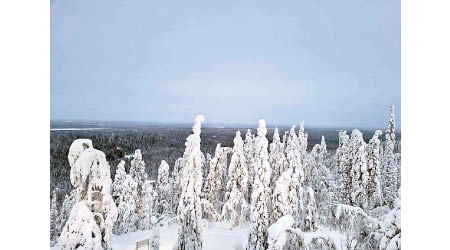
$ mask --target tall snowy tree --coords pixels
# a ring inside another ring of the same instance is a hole
[[[255,141],[254,135],[252,134],[250,128],[249,130],[248,128],[245,136],[244,147],[243,147],[245,159],[246,159],[246,164],[248,167],[248,172],[249,176],[248,181],[248,186],[247,199],[250,200],[250,196],[252,191],[253,186],[252,188],[254,177],[254,170],[252,165],[253,163],[254,154],[255,150],[255,145],[254,139]]]
[[[398,178],[397,180],[398,169],[396,163],[394,150],[395,146],[395,107],[391,104],[391,111],[390,115],[388,129],[387,127],[385,138],[386,138],[384,152],[384,162],[383,166],[384,178],[383,188],[384,186],[384,192],[383,196],[386,204],[392,207],[396,197],[397,197],[397,188]]]
[[[304,124],[303,120],[300,125],[298,136],[299,145],[300,157],[300,161],[302,166],[305,166],[306,164],[307,150],[308,142],[308,135],[309,134],[305,133]]]
[[[338,169],[339,171],[341,184],[340,189],[341,202],[345,204],[351,204],[351,194],[352,182],[351,178],[352,162],[351,163],[352,158],[352,154],[350,144],[349,136],[346,131],[339,131],[339,146],[336,152],[337,156]]]
[[[114,233],[119,235],[122,234],[137,231],[137,224],[139,220],[139,215],[137,212],[136,198],[138,194],[137,193],[137,184],[131,176],[127,174],[124,179],[120,193],[118,193],[118,217],[113,229]]]
[[[142,189],[143,187],[142,194],[142,208],[139,221],[139,228],[143,230],[146,230],[151,229],[153,224],[151,219],[152,219],[153,212],[152,209],[157,195],[156,191],[154,191],[152,183],[148,180],[145,180]]]
[[[240,131],[238,130],[235,137],[233,141],[234,143],[233,152],[228,170],[228,175],[226,187],[227,192],[232,192],[234,185],[245,197],[248,190],[248,168],[246,164],[246,160],[244,154],[243,147],[244,143],[241,137]]]
[[[286,157],[284,153],[284,145],[280,140],[279,131],[278,133],[278,128],[275,128],[272,143],[270,144],[269,163],[271,165],[272,171],[271,182],[271,186],[274,187],[277,180],[286,169],[287,168]]]
[[[351,178],[352,182],[351,197],[351,205],[358,206],[363,208],[367,208],[368,204],[368,200],[367,193],[369,181],[369,174],[367,166],[367,160],[366,143],[364,142],[363,135],[359,130],[356,129],[352,131],[351,140],[352,158],[351,156],[352,161]]]
[[[379,136],[381,136],[382,132],[381,130],[376,130],[372,138],[371,138],[367,147],[368,155],[368,168],[369,174],[368,197],[368,208],[371,209],[375,208],[377,206],[382,205],[382,193],[380,181],[380,159],[379,161],[380,155],[380,143]]]
[[[201,124],[205,119],[202,115],[198,115],[195,119],[195,122],[193,128],[193,134],[189,135],[185,144],[186,147],[183,156],[180,182],[182,190],[178,210],[178,221],[179,225],[178,233],[178,237],[174,247],[175,250],[195,250],[202,249],[202,239],[201,234],[203,229],[202,226],[202,213],[200,196],[201,192],[203,178],[202,173],[200,143]]]
[[[137,185],[138,195],[140,198],[142,191],[142,186],[145,180],[147,180],[147,175],[145,171],[145,161],[144,163],[142,156],[141,151],[142,150],[138,149],[134,151],[133,160],[131,161],[130,172],[131,177],[133,178]]]
[[[104,153],[93,148],[91,140],[79,139],[74,141],[69,149],[69,163],[71,167],[70,176],[72,185],[78,190],[78,198],[79,202],[75,204],[61,234],[59,242],[63,249],[75,249],[80,248],[97,249],[99,246],[104,249],[110,249],[111,233],[113,225],[117,218],[117,209],[111,195],[111,185],[110,168]],[[85,245],[89,243],[93,245]]]
[[[170,206],[171,186],[169,174],[169,165],[165,162],[167,161],[162,160],[160,165],[158,169],[157,186],[158,199],[157,206],[158,211],[157,212],[161,214],[170,210]]]
[[[257,131],[257,136],[255,140],[255,155],[253,163],[254,174],[253,191],[251,195],[251,216],[250,214],[251,224],[250,233],[248,241],[248,249],[257,250],[265,249],[268,247],[267,240],[267,229],[269,225],[268,205],[270,197],[270,186],[269,188],[271,174],[271,170],[268,159],[268,141],[266,137],[267,132],[265,119],[260,119]]]
[[[221,144],[217,144],[214,158],[210,162],[210,166],[206,180],[203,189],[203,193],[205,193],[207,200],[212,203],[215,209],[220,209],[220,204],[223,200],[224,184],[221,182],[223,181],[222,174],[222,160],[224,152]]]

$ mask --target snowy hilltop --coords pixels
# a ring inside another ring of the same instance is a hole
[[[386,131],[375,130],[367,142],[360,130],[339,131],[339,146],[333,154],[327,147],[326,137],[322,136],[320,143],[308,148],[308,137],[303,122],[281,135],[276,127],[271,142],[267,139],[267,128],[265,119],[259,120],[256,135],[249,129],[244,135],[237,131],[233,140],[233,146],[227,147],[217,144],[214,155],[204,154],[201,149],[202,142],[201,135],[204,116],[199,115],[195,118],[191,134],[186,138],[183,155],[171,167],[165,159],[157,167],[157,179],[149,179],[143,156],[146,152],[139,149],[119,163],[112,177],[106,155],[95,147],[91,139],[76,139],[69,148],[68,155],[72,191],[64,197],[59,197],[60,190],[53,189],[50,210],[50,233],[51,249],[57,250],[82,249],[136,249],[136,242],[144,240],[147,248],[179,250],[220,249],[260,250],[267,249],[379,249],[386,250],[401,249],[401,164],[401,142],[395,135],[395,110],[392,105]]]

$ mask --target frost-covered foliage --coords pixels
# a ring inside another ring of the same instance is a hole
[[[137,149],[134,153],[130,168],[130,174],[131,176],[137,184],[137,189],[139,198],[140,198],[142,191],[142,186],[145,180],[147,180],[147,175],[145,171],[145,163],[142,158],[141,150]],[[139,203],[138,206],[140,205]]]
[[[179,203],[179,199],[181,195],[181,178],[180,174],[182,166],[181,165],[183,161],[183,158],[178,158],[175,162],[174,167],[172,171],[172,175],[170,180],[172,189],[171,203],[171,207],[173,212],[177,212],[178,207]]]
[[[287,240],[288,230],[292,228],[294,222],[294,218],[290,215],[286,215],[281,217],[274,223],[268,228],[268,249],[271,250],[282,250],[285,245]]]
[[[216,209],[220,209],[220,203],[222,202],[224,194],[224,185],[222,176],[223,174],[223,166],[222,168],[223,161],[221,160],[224,156],[224,151],[220,144],[217,144],[214,158],[210,162],[210,166],[207,178],[203,188],[203,193],[205,193],[207,200],[213,204]]]
[[[202,249],[202,241],[201,234],[203,229],[202,224],[202,213],[200,197],[203,179],[202,174],[200,143],[201,124],[205,119],[202,115],[198,115],[195,119],[195,122],[193,128],[193,134],[189,135],[185,144],[186,147],[181,164],[181,171],[180,182],[182,190],[178,210],[178,222],[180,226],[178,232],[178,237],[174,247],[177,250],[193,250]]]
[[[241,137],[240,131],[236,131],[236,136],[234,139],[234,143],[233,152],[228,170],[228,177],[226,187],[227,192],[232,192],[233,189],[238,189],[240,193],[241,193],[245,196],[247,195],[248,187],[248,169],[245,158],[243,148],[244,143]]]
[[[118,197],[122,192],[123,187],[124,185],[123,184],[125,180],[126,176],[125,165],[125,161],[122,160],[117,167],[115,176],[113,184],[113,195],[114,197]]]
[[[386,131],[385,139],[386,137],[384,152],[383,168],[384,178],[383,177],[384,183],[383,182],[384,191],[383,195],[386,204],[392,207],[396,197],[397,193],[397,189],[398,179],[397,180],[398,168],[396,162],[394,150],[395,146],[395,108],[392,104],[388,128]]]
[[[254,177],[253,161],[254,156],[255,152],[255,138],[250,129],[248,129],[245,136],[244,147],[243,146],[244,155],[246,160],[246,164],[248,168],[248,175],[249,173],[248,182],[248,192],[246,192],[248,197],[246,197],[248,201],[249,199],[250,201],[250,195],[251,195]]]
[[[380,142],[379,137],[383,132],[379,130],[376,130],[373,136],[370,140],[368,146],[367,144],[368,160],[369,181],[368,188],[368,208],[372,209],[378,206],[382,205],[382,193],[380,179],[381,174],[380,167]]]
[[[374,239],[372,243],[379,243],[378,249],[385,250],[394,250],[401,249],[401,204],[400,199],[396,198],[393,205],[394,209],[392,210],[382,218],[381,222],[376,225],[376,229],[373,235]]]
[[[287,169],[289,170],[284,171],[281,175],[277,180],[274,186],[275,186],[272,195],[271,199],[272,203],[272,210],[270,216],[270,222],[275,223],[279,218],[284,216],[293,214],[293,208],[290,197],[291,193],[291,188],[293,187],[292,182],[292,169]]]
[[[306,193],[306,201],[305,214],[306,212],[304,227],[306,232],[307,231],[314,231],[318,228],[317,221],[317,215],[316,211],[317,209],[316,200],[314,196],[314,192],[312,188],[308,186]]]
[[[230,193],[229,198],[224,205],[222,209],[222,218],[225,219],[229,218],[231,225],[232,228],[240,227],[243,223],[245,219],[245,212],[248,206],[244,196],[240,190],[238,189],[236,185],[233,185],[232,191]]]
[[[60,236],[59,243],[64,249],[71,249],[84,248],[84,245],[88,245],[87,249],[100,247],[104,249],[111,249],[110,243],[113,225],[117,218],[117,209],[111,195],[111,185],[110,168],[106,160],[104,153],[92,147],[90,140],[83,139],[79,139],[74,141],[69,150],[68,160],[71,167],[70,176],[72,185],[76,188],[76,200],[80,200],[74,206]]]
[[[286,157],[284,153],[284,145],[280,140],[280,138],[278,128],[275,128],[272,142],[270,145],[270,147],[269,162],[272,169],[271,186],[273,187],[275,183],[277,180],[286,169],[287,168]]]
[[[102,245],[102,234],[99,225],[98,225],[89,205],[88,201],[84,200],[79,202],[75,204],[71,212],[68,220],[61,234],[60,240],[58,244],[64,249],[93,249],[97,250],[104,249]]]
[[[169,165],[165,162],[167,161],[162,160],[160,165],[158,169],[157,188],[158,197],[157,201],[157,212],[161,214],[162,214],[171,210],[170,205],[171,187],[170,179],[169,174]]]
[[[50,236],[51,244],[53,245],[56,238],[58,236],[57,223],[58,210],[57,203],[58,188],[55,188],[52,193],[52,195],[50,207]]]
[[[369,179],[369,174],[367,166],[367,158],[366,143],[364,142],[363,135],[360,131],[356,129],[352,131],[351,140],[351,147],[352,153],[351,157],[352,161],[352,167],[350,175],[352,181],[351,196],[351,205],[355,205],[364,208],[368,207],[368,192],[367,194]]]
[[[125,175],[125,179],[123,182],[121,191],[118,195],[118,218],[116,223],[114,227],[114,233],[119,235],[124,233],[133,232],[137,230],[137,225],[139,218],[137,211],[136,199],[137,195],[137,184],[131,176],[132,175]]]
[[[151,219],[153,214],[152,211],[157,194],[156,191],[154,191],[152,183],[148,180],[145,180],[145,181],[142,187],[142,207],[141,212],[139,218],[139,228],[143,230],[146,230],[151,228],[153,223]]]
[[[248,249],[256,250],[265,249],[268,247],[267,240],[267,229],[269,225],[268,204],[270,200],[270,186],[269,188],[271,174],[271,170],[268,159],[268,141],[266,137],[267,132],[265,119],[260,119],[257,131],[257,136],[255,140],[255,156],[252,165],[255,173],[253,185],[253,190],[251,196],[251,212],[250,216],[251,224],[250,233],[248,241]]]
[[[341,185],[339,189],[340,194],[341,202],[345,204],[351,204],[351,189],[352,185],[351,176],[351,168],[352,170],[351,161],[351,150],[349,136],[346,131],[339,131],[339,146],[336,152],[337,157],[338,171],[339,172]]]
[[[55,237],[56,237],[62,232],[63,228],[65,225],[70,214],[70,212],[75,204],[75,203],[79,201],[78,198],[79,198],[78,191],[79,190],[75,189],[70,192],[70,194],[65,196],[64,200],[59,210],[59,214],[57,218],[56,224],[56,228],[57,232]]]

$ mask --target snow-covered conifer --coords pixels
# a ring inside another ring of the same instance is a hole
[[[228,175],[226,187],[227,192],[231,192],[235,184],[236,187],[245,197],[247,193],[248,189],[248,168],[246,164],[246,160],[244,154],[243,147],[244,143],[241,137],[240,131],[238,130],[234,139],[234,143],[233,152],[228,170]]]
[[[203,229],[202,224],[202,213],[200,197],[203,179],[202,174],[200,143],[201,124],[205,119],[202,115],[198,115],[195,119],[195,122],[193,128],[193,134],[189,135],[185,144],[186,147],[183,156],[180,182],[182,190],[178,210],[178,222],[180,226],[178,230],[178,237],[174,247],[175,250],[197,250],[202,249],[202,239],[201,234]]]
[[[270,197],[270,189],[269,185],[270,183],[271,169],[268,160],[268,141],[266,137],[267,132],[265,119],[261,119],[259,122],[259,126],[257,130],[257,136],[255,140],[255,155],[253,165],[255,176],[254,175],[253,190],[251,196],[251,216],[250,214],[251,224],[250,233],[248,243],[248,249],[256,250],[265,249],[268,247],[267,240],[267,229],[269,225],[268,205]]]
[[[73,207],[79,200],[78,190],[74,188],[68,195],[66,194],[63,202],[59,210],[59,214],[57,218],[56,224],[56,228],[57,234],[58,235],[62,232],[63,228],[65,225],[72,209]]]
[[[145,171],[145,161],[144,163],[142,156],[141,151],[142,150],[138,149],[134,151],[133,160],[131,161],[130,172],[131,177],[133,178],[137,185],[138,195],[140,198],[142,191],[142,186],[145,180],[147,180],[147,175]]]
[[[114,179],[113,186],[113,195],[114,197],[118,197],[119,196],[121,192],[123,187],[123,183],[125,179],[126,175],[125,168],[125,161],[122,160],[117,167]]]
[[[70,176],[72,185],[77,189],[77,200],[82,200],[75,204],[70,214],[70,218],[66,223],[60,238],[60,242],[64,249],[71,249],[71,246],[84,245],[87,239],[80,236],[80,232],[77,230],[84,229],[87,225],[92,233],[90,237],[98,237],[95,230],[99,230],[100,243],[103,249],[110,249],[111,232],[113,225],[117,218],[117,209],[111,195],[111,185],[110,168],[104,153],[91,147],[90,140],[83,139],[79,139],[74,141],[69,150],[69,162],[71,166]],[[96,223],[97,229],[89,224],[91,217],[96,219],[93,221]],[[79,225],[84,223],[85,221],[86,225]],[[97,246],[95,243],[92,248]],[[86,207],[89,212],[86,212]]]
[[[274,187],[277,180],[286,169],[287,168],[286,157],[284,153],[284,145],[280,140],[279,131],[278,133],[278,128],[275,128],[272,143],[270,144],[269,163],[271,165],[272,171],[271,182],[271,186]]]
[[[377,206],[382,205],[382,193],[380,181],[380,163],[379,159],[380,155],[380,143],[379,136],[381,136],[382,132],[381,130],[376,130],[372,138],[371,138],[367,147],[368,155],[368,164],[369,178],[368,191],[367,189],[368,195],[368,208],[371,209],[375,208]]]
[[[239,227],[241,226],[244,221],[245,217],[245,211],[247,206],[248,206],[243,194],[242,193],[236,185],[235,183],[234,183],[228,199],[224,205],[222,209],[222,218],[226,220],[228,213],[230,218],[231,226],[232,228]]]
[[[300,157],[301,165],[304,166],[306,165],[306,159],[308,142],[308,135],[309,134],[305,133],[304,127],[304,123],[303,120],[300,124],[300,126],[298,136],[299,143]]]
[[[247,199],[250,200],[250,195],[251,195],[254,176],[254,170],[252,164],[253,164],[253,160],[255,149],[254,141],[255,139],[253,134],[252,134],[250,129],[247,129],[247,131],[245,137],[243,151],[244,149],[244,155],[246,160],[246,164],[248,167],[248,175],[249,173],[248,182],[248,186]]]
[[[314,195],[314,190],[310,187],[308,187],[306,193],[307,193],[306,200],[306,209],[305,207],[306,213],[304,227],[305,227],[305,231],[315,231],[317,228],[317,214],[316,212],[317,208],[316,201]]]
[[[340,188],[340,194],[342,203],[347,204],[351,204],[351,194],[352,182],[351,178],[352,162],[351,163],[352,157],[349,136],[346,131],[339,131],[339,146],[336,152],[337,156],[338,169],[340,176],[341,187]]]
[[[152,217],[152,210],[157,195],[156,191],[154,191],[152,183],[148,180],[145,180],[142,189],[143,187],[142,194],[142,208],[139,220],[139,228],[142,230],[146,230],[151,228],[153,224],[151,219]]]
[[[118,218],[114,227],[114,233],[118,234],[118,235],[130,232],[134,232],[137,228],[137,224],[139,220],[139,216],[137,212],[136,198],[137,196],[137,184],[131,176],[132,175],[126,175],[125,178],[121,192],[118,195]]]
[[[157,212],[161,214],[170,210],[170,206],[171,186],[169,174],[169,165],[165,162],[167,161],[162,160],[160,165],[158,169],[157,186],[158,199],[157,206],[158,211]]]
[[[391,104],[391,111],[389,120],[389,124],[385,137],[386,138],[384,152],[384,162],[383,167],[384,177],[384,181],[383,185],[384,189],[384,195],[383,195],[386,204],[392,207],[394,202],[397,195],[397,191],[398,187],[397,188],[398,178],[397,180],[398,169],[396,163],[394,150],[395,146],[395,107]]]
[[[286,215],[282,217],[281,217],[274,223],[268,228],[268,250],[280,250],[284,249],[287,239],[288,234],[288,230],[292,229],[293,224],[294,222],[294,218],[290,215]]]
[[[350,175],[352,181],[351,196],[351,205],[358,206],[363,208],[367,208],[368,204],[368,200],[367,193],[369,181],[369,174],[367,166],[367,158],[366,143],[364,142],[363,135],[359,130],[356,129],[352,131],[351,139],[352,161],[352,167]]]
[[[224,192],[222,180],[223,180],[222,175],[221,159],[223,155],[223,150],[221,144],[217,144],[214,158],[210,162],[210,166],[206,180],[203,189],[203,193],[205,193],[207,200],[212,203],[215,209],[220,209],[220,204],[223,199],[223,192]]]
[[[270,221],[273,225],[280,217],[293,213],[293,209],[292,204],[290,204],[291,199],[289,198],[290,192],[290,188],[292,188],[292,172],[290,168],[281,174],[275,183],[274,188],[271,199],[272,199],[272,211],[270,215]]]

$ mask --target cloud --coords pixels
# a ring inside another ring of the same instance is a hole
[[[274,116],[283,109],[289,109],[299,105],[305,93],[304,84],[281,75],[276,66],[270,64],[251,62],[232,62],[212,66],[200,72],[194,72],[184,77],[179,78],[172,81],[158,83],[158,89],[161,95],[166,97],[167,110],[174,119],[185,120],[198,113],[204,113],[208,122],[230,122],[243,123],[252,122],[260,118]]]

